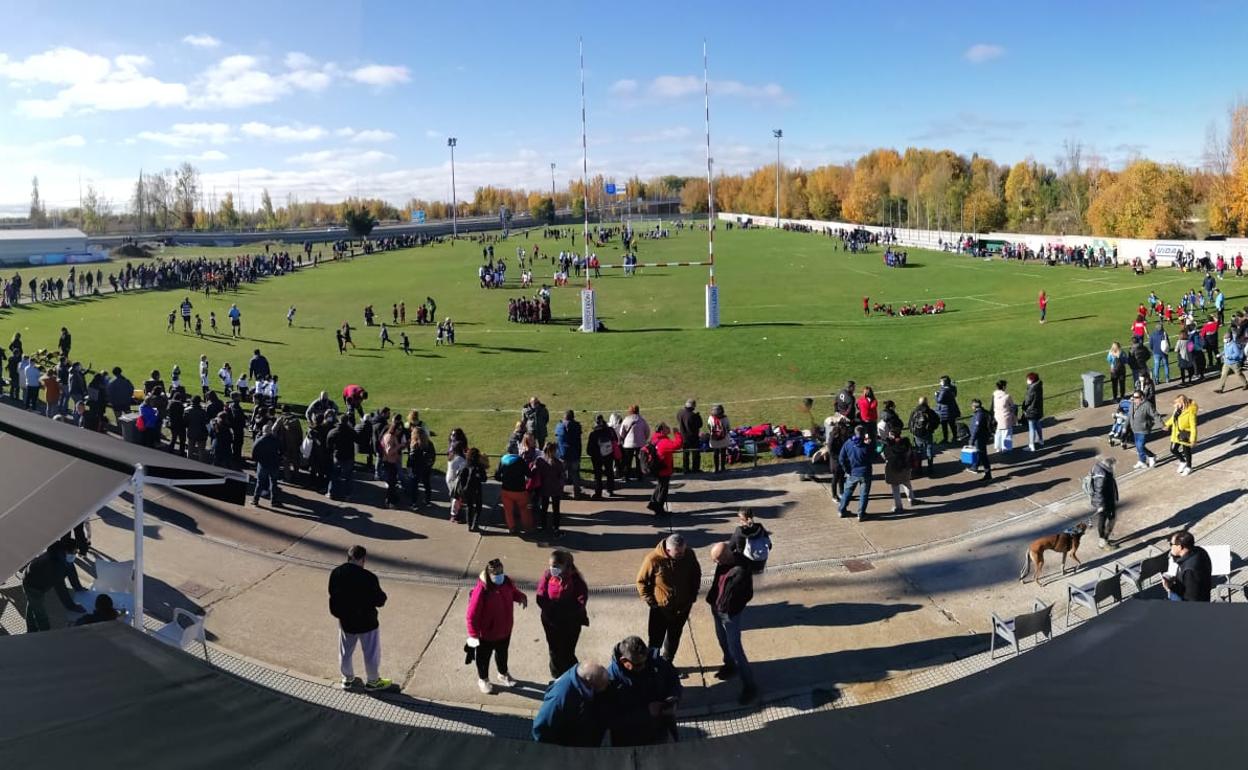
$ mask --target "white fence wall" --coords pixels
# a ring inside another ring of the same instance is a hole
[[[1108,251],[1117,246],[1120,263],[1138,257],[1146,261],[1152,249],[1160,264],[1170,264],[1177,253],[1192,251],[1199,257],[1207,253],[1214,257],[1221,254],[1229,260],[1237,254],[1248,252],[1248,239],[1229,239],[1224,241],[1127,239],[1090,236],[1069,236],[994,232],[975,234],[978,238],[1024,244],[1034,250],[1047,245],[1104,247]],[[816,229],[849,229],[860,228],[873,232],[896,232],[898,243],[919,248],[940,249],[940,243],[954,241],[963,234],[955,231],[949,231],[883,227],[844,222],[796,219],[780,219],[781,224],[795,224]],[[732,221],[751,219],[754,226],[776,227],[776,217],[720,212],[719,220]]]

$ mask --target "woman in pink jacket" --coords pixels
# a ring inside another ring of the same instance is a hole
[[[528,597],[519,590],[506,574],[501,560],[493,558],[482,572],[471,594],[466,614],[467,646],[475,651],[475,659],[478,675],[478,687],[483,694],[491,694],[494,690],[488,679],[490,657],[495,655],[499,682],[508,688],[517,685],[508,672],[508,650],[514,622],[513,605],[517,603],[527,609]]]
[[[586,607],[588,595],[588,588],[582,575],[576,567],[573,554],[565,549],[555,549],[550,555],[548,568],[544,571],[539,581],[536,594],[536,602],[541,610],[541,618],[549,650],[549,670],[552,679],[556,679],[577,663],[576,648],[582,627],[589,624]]]

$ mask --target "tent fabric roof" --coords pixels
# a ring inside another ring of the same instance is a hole
[[[176,486],[182,483],[226,480],[225,484],[188,487],[198,494],[239,504],[245,500],[246,474],[208,465],[167,452],[121,441],[104,434],[83,430],[67,423],[56,422],[31,412],[7,405],[0,405],[0,433],[7,433],[24,440],[130,476],[136,465],[143,464],[147,478],[167,480]],[[0,467],[7,465],[8,457],[0,457]],[[16,446],[11,451],[20,453]]]
[[[394,725],[323,708],[234,677],[122,625],[108,624],[0,639],[0,688],[7,706],[0,721],[0,756],[15,767],[46,763],[49,745],[65,756],[87,756],[108,766],[144,766],[167,759],[182,768],[251,767],[349,768],[388,766],[524,770],[575,763],[582,768],[668,768],[680,766],[867,768],[1048,768],[1073,761],[1084,767],[1240,766],[1248,741],[1240,725],[1248,692],[1248,673],[1237,661],[1248,626],[1245,605],[1177,603],[1135,600],[1012,660],[944,686],[865,706],[814,713],[773,722],[764,729],[711,740],[635,749],[576,750]]]
[[[107,468],[7,435],[0,434],[0,466],[3,470],[3,495],[0,504],[0,577],[11,575],[74,525],[118,495],[128,483],[130,475]]]
[[[0,229],[0,241],[15,241],[61,239],[72,238],[86,240],[87,236],[80,230],[76,228],[32,228],[28,229]]]

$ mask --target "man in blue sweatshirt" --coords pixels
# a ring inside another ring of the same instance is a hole
[[[542,705],[534,719],[532,730],[533,739],[537,742],[567,746],[596,747],[601,745],[606,723],[599,694],[606,690],[609,680],[606,668],[596,663],[580,663],[563,674],[548,687]]]
[[[865,426],[859,425],[855,427],[854,434],[841,448],[838,461],[847,474],[845,486],[838,507],[839,514],[843,517],[848,517],[847,508],[856,488],[859,490],[859,504],[857,517],[860,522],[864,519],[871,485],[873,464],[878,458],[875,445],[869,435]]]

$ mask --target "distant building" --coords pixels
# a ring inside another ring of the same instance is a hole
[[[52,229],[22,229],[0,230],[0,265],[51,265],[105,260],[107,256],[103,250],[89,247],[87,236],[80,230],[73,228]]]

